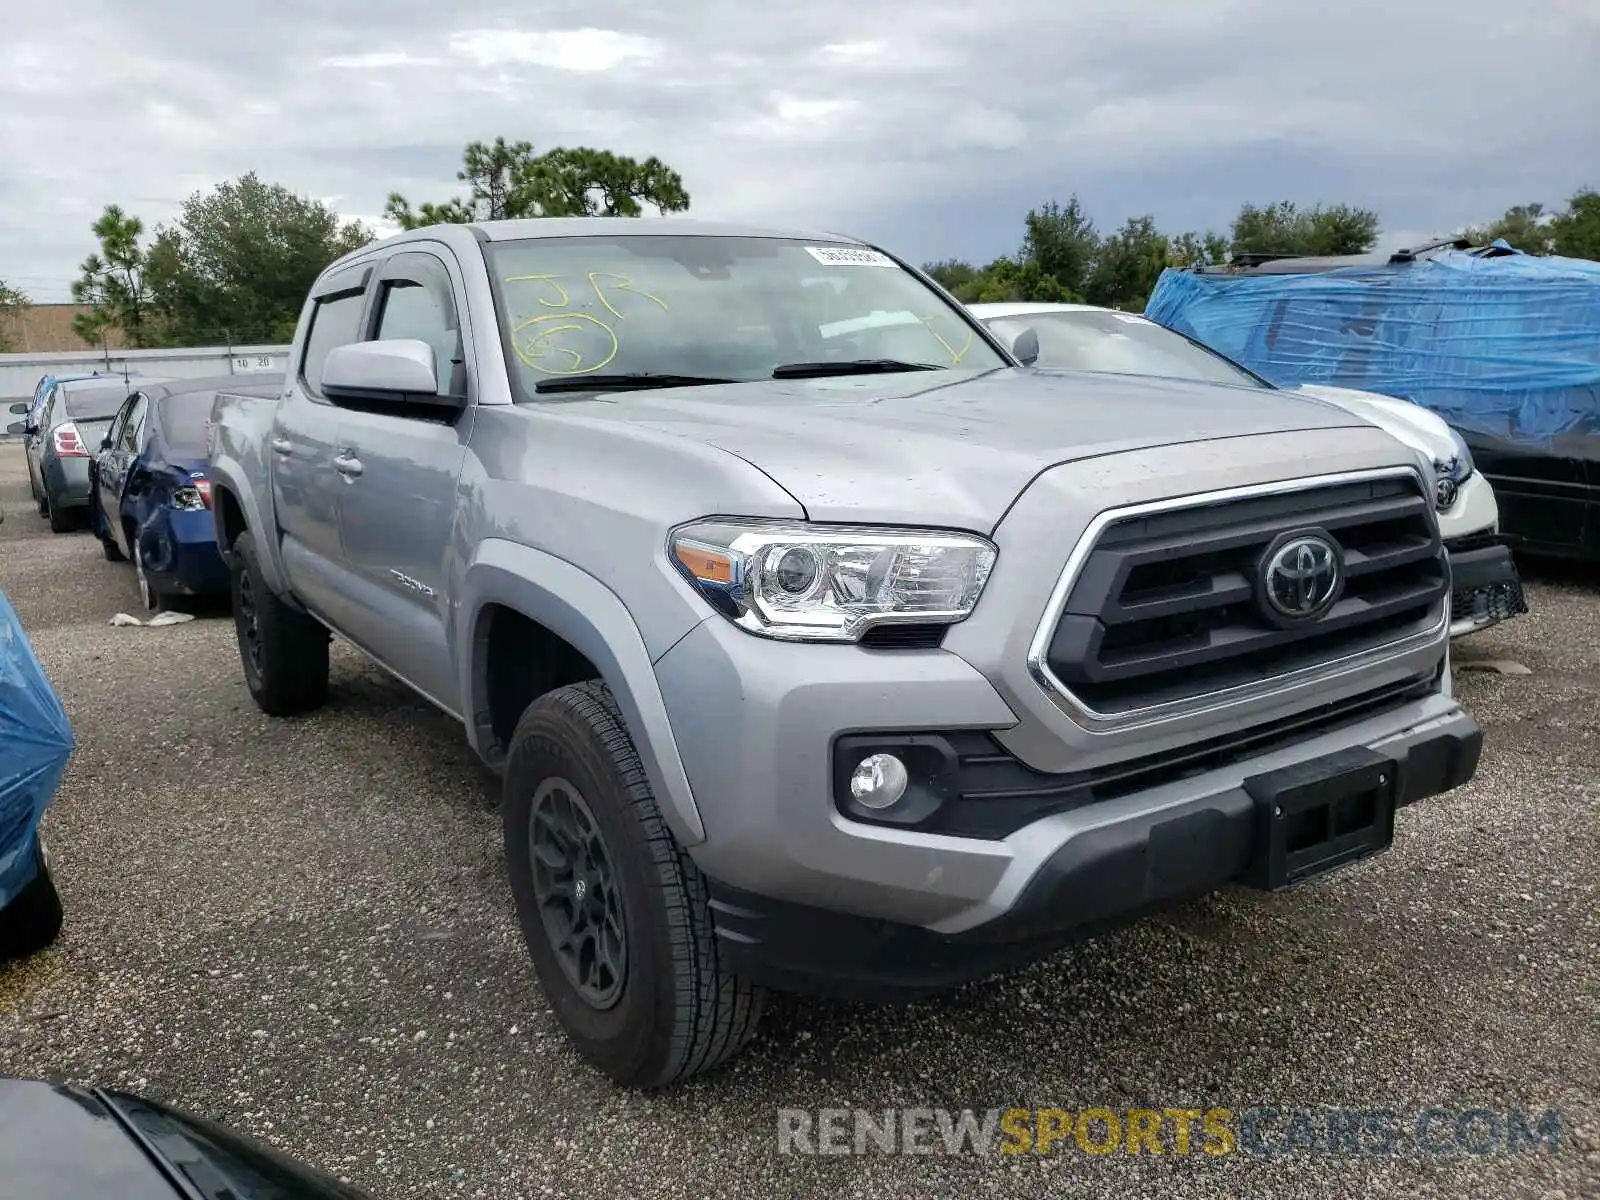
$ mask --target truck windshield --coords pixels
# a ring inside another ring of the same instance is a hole
[[[486,245],[515,396],[530,401],[540,392],[572,392],[584,376],[595,376],[597,387],[622,386],[622,380],[736,382],[847,373],[898,367],[976,372],[1009,366],[963,313],[890,258],[859,246],[772,238],[696,235],[622,235],[508,241]]]
[[[1272,387],[1269,383],[1217,353],[1143,316],[1106,310],[1086,310],[1034,313],[1021,316],[986,318],[1031,326],[1039,337],[1040,353],[1035,366],[1043,370],[1063,370],[1129,374],[1252,387]]]

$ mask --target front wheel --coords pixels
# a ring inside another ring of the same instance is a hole
[[[314,618],[282,601],[265,583],[252,537],[247,531],[235,541],[231,558],[232,605],[238,643],[247,686],[258,707],[273,717],[293,715],[320,707],[327,698],[329,666],[329,634]]]
[[[764,1005],[765,991],[720,969],[703,877],[667,829],[610,691],[603,683],[589,682],[556,689],[530,704],[513,734],[504,782],[503,827],[511,885],[520,923],[539,979],[561,1025],[584,1057],[620,1085],[647,1088],[663,1086],[712,1068],[736,1053],[753,1036]]]

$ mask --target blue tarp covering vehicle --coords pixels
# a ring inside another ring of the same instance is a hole
[[[66,713],[41,668],[8,599],[0,591],[0,959],[19,957],[53,943],[63,920],[60,904],[38,834],[41,817],[56,791],[74,744]]]
[[[1431,408],[1462,433],[1497,491],[1504,531],[1527,548],[1586,557],[1600,555],[1600,262],[1524,255],[1499,241],[1493,247],[1397,255],[1344,266],[1348,259],[1269,261],[1234,267],[1165,271],[1146,306],[1146,315],[1211,347],[1281,385],[1326,384],[1394,396]]]

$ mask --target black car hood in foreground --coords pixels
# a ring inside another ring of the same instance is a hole
[[[30,1200],[289,1200],[370,1200],[363,1193],[222,1126],[128,1094],[33,1081],[0,1079],[0,1195]]]

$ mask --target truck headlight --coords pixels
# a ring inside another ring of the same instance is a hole
[[[713,519],[679,527],[669,536],[668,555],[687,580],[721,613],[750,633],[783,640],[854,642],[868,629],[878,624],[953,624],[970,615],[991,572],[998,550],[976,534]]]

